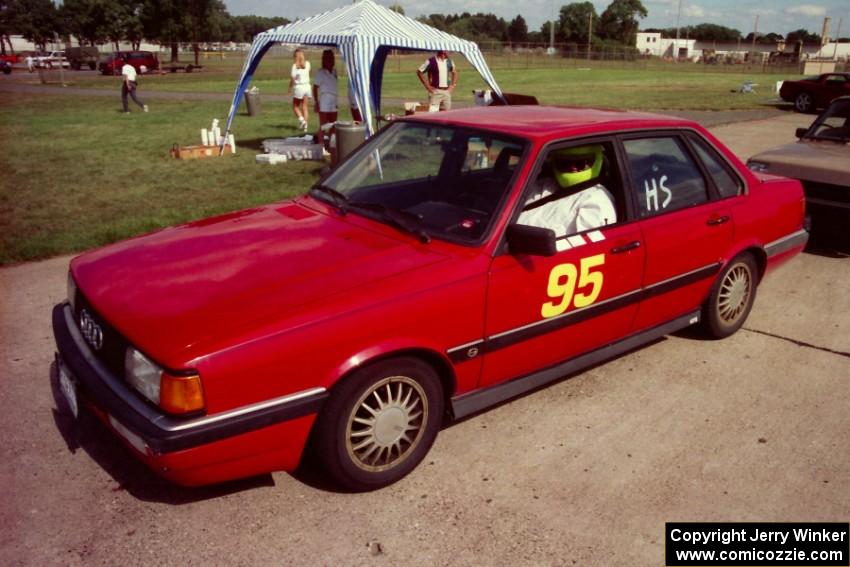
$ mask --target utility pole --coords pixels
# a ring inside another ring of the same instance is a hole
[[[682,0],[678,0],[678,5],[676,21],[676,35],[673,53],[674,62],[678,61],[678,48],[680,36],[680,22],[681,12]]]
[[[755,48],[757,35],[759,16],[759,14],[756,14],[754,26],[753,36],[751,50],[751,65],[755,59]]]
[[[554,45],[554,25],[555,9],[555,5],[554,0],[552,0],[551,5],[552,6],[550,24],[550,41],[549,54],[553,56],[555,52]]]
[[[587,51],[587,60],[590,60],[591,54],[592,31],[593,13],[592,10],[589,14],[588,34]]]

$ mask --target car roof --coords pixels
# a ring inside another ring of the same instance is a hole
[[[572,107],[524,105],[526,106],[501,106],[475,107],[447,112],[423,113],[404,118],[418,122],[442,123],[500,132],[525,138],[545,140],[556,137],[623,130],[649,128],[699,128],[695,122],[657,114],[611,109],[599,109]]]

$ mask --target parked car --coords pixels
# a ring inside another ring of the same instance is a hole
[[[3,53],[5,54],[0,54],[0,61],[7,63],[12,65],[19,62],[22,58],[17,54],[7,54]]]
[[[297,467],[308,442],[332,480],[351,490],[371,490],[400,480],[424,458],[445,418],[458,419],[697,323],[712,337],[726,337],[741,327],[753,304],[757,285],[767,273],[799,252],[807,242],[800,182],[752,172],[697,123],[647,114],[525,106],[504,106],[415,115],[394,122],[371,138],[305,196],[166,229],[85,253],[71,260],[67,300],[52,310],[59,383],[73,415],[86,406],[148,467],[179,484],[196,485]],[[523,215],[591,183],[596,196],[609,192],[611,209],[591,227],[576,231],[519,223]],[[544,197],[538,186],[555,180],[567,186]]]
[[[845,95],[850,95],[850,73],[826,73],[818,76],[808,77],[798,80],[787,80],[782,83],[779,94],[782,99],[789,102],[793,102],[796,110],[804,113],[811,112],[819,108],[824,108],[835,98]]]
[[[11,74],[12,70],[12,65],[6,61],[0,60],[0,70],[4,74],[9,75],[7,74]]]
[[[850,232],[847,228],[850,224],[850,95],[834,100],[808,128],[798,128],[796,132],[797,142],[777,147],[754,156],[748,162],[748,167],[754,171],[796,178],[802,182],[806,196],[807,206],[812,222],[812,229],[837,244],[845,245],[850,239]]]
[[[85,66],[92,70],[96,69],[100,54],[98,48],[94,46],[82,46],[78,47],[72,47],[66,50],[66,56],[72,69],[79,70]]]
[[[45,54],[39,54],[34,57],[35,66],[50,69],[57,67],[69,67],[70,65],[65,56],[65,51],[52,51]]]
[[[102,74],[107,75],[120,74],[121,65],[116,65],[116,61],[119,57],[122,58],[135,68],[137,72],[141,74],[159,69],[159,62],[157,57],[153,52],[147,51],[127,51],[114,53],[99,63],[98,67]]]

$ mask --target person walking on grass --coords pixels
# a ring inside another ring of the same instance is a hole
[[[122,70],[122,102],[124,114],[129,114],[128,94],[137,105],[145,112],[149,111],[148,106],[139,100],[136,94],[137,86],[137,73],[134,67],[122,58],[118,60],[123,63]]]
[[[308,99],[312,98],[310,79],[310,62],[306,61],[303,50],[299,49],[295,50],[293,55],[294,61],[291,71],[291,77],[287,94],[291,94],[293,98],[293,110],[299,121],[299,129],[306,132],[308,128],[309,112],[308,103]]]

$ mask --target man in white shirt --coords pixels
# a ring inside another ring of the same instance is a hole
[[[144,112],[148,112],[149,108],[137,98],[136,92],[137,86],[137,73],[134,67],[121,57],[116,61],[123,64],[121,71],[122,77],[122,98],[123,112],[129,115],[128,94],[132,99]]]
[[[451,110],[451,95],[456,86],[458,78],[457,70],[446,51],[440,50],[435,56],[428,59],[417,70],[417,75],[420,81],[429,93],[429,112],[435,112],[439,110]]]
[[[315,103],[314,110],[318,113],[319,121],[318,142],[324,144],[325,132],[330,136],[331,128],[324,125],[336,123],[338,116],[338,99],[337,76],[335,68],[335,57],[332,50],[324,50],[322,56],[322,68],[317,72],[313,82],[313,96]]]
[[[554,231],[557,237],[574,234],[616,222],[616,207],[610,192],[601,184],[595,181],[600,175],[604,160],[604,149],[600,144],[591,145],[552,151],[549,158],[553,176],[538,180],[526,201],[526,205],[518,220],[519,224],[548,228]]]

